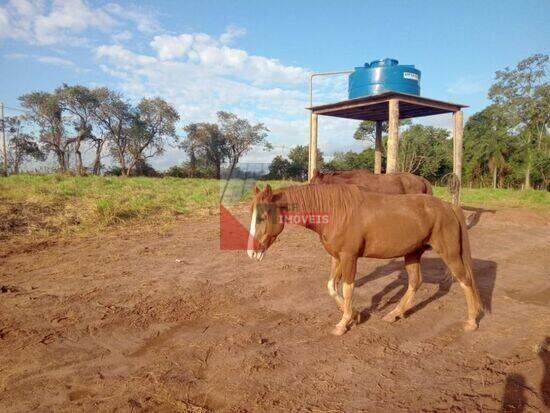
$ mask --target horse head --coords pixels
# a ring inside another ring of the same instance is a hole
[[[250,227],[247,252],[249,257],[256,260],[261,261],[265,255],[266,251],[273,243],[284,228],[284,223],[282,211],[286,208],[280,202],[281,194],[274,193],[269,183],[262,192],[255,184],[253,188],[254,197],[251,206],[252,217]]]

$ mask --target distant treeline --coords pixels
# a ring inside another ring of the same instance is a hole
[[[297,145],[286,156],[276,156],[265,173],[240,169],[238,163],[242,156],[257,145],[273,148],[266,140],[268,129],[262,124],[253,124],[229,112],[218,112],[216,123],[192,123],[183,128],[185,135],[179,139],[175,126],[179,118],[177,111],[162,98],[144,98],[135,106],[118,93],[106,88],[89,89],[83,86],[62,85],[53,92],[35,92],[19,97],[21,104],[26,111],[25,115],[6,118],[5,125],[9,141],[6,172],[17,174],[22,163],[28,160],[43,161],[49,156],[55,156],[58,171],[79,174],[94,174],[167,176],[206,178],[219,178],[223,176],[250,176],[277,179],[306,180],[308,167],[308,146]],[[515,67],[497,71],[488,95],[492,102],[489,106],[469,117],[464,130],[464,163],[463,180],[465,185],[485,187],[501,187],[550,189],[550,84],[548,80],[548,55],[537,54],[521,61]],[[418,125],[403,120],[398,157],[398,170],[420,175],[435,183],[443,183],[452,170],[452,140],[447,129]],[[362,152],[337,152],[328,163],[318,152],[319,168],[327,170],[343,170],[361,168],[374,169],[374,122],[365,121],[360,124],[354,135],[355,139],[372,143]],[[186,161],[160,174],[149,165],[150,159],[163,153],[168,145],[176,145],[186,153]],[[115,166],[102,171],[101,160],[105,149],[115,162]],[[82,158],[83,147],[95,153],[91,165],[84,165]],[[386,135],[384,136],[383,166],[385,162]]]
[[[106,151],[116,165],[103,173],[114,175],[148,175],[153,176],[158,174],[148,163],[150,159],[162,155],[168,145],[177,145],[187,153],[189,160],[182,168],[186,176],[211,176],[219,178],[222,164],[229,163],[232,172],[242,156],[254,146],[262,144],[270,146],[266,139],[268,130],[262,123],[254,124],[231,113],[221,111],[217,113],[218,123],[214,124],[204,123],[190,124],[185,127],[186,136],[181,140],[176,132],[176,123],[180,118],[175,108],[160,97],[144,98],[135,106],[121,94],[107,88],[89,88],[80,85],[70,86],[65,84],[51,92],[37,91],[18,97],[25,114],[6,118],[3,125],[8,139],[6,156],[2,155],[2,167],[4,174],[17,174],[25,161],[41,162],[52,156],[57,162],[56,172],[81,175],[102,173],[102,160]],[[84,164],[82,153],[91,150],[94,156],[89,165]]]

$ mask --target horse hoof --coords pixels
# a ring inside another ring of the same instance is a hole
[[[400,316],[400,314],[396,313],[395,310],[383,317],[383,320],[389,323],[392,323],[398,320]]]
[[[339,326],[335,326],[331,333],[336,336],[341,336],[346,333],[347,330],[346,327]]]
[[[478,327],[477,323],[475,321],[473,322],[467,322],[464,326],[464,331],[468,332],[473,331],[475,331]]]

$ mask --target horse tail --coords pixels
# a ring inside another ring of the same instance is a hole
[[[474,305],[478,313],[483,311],[487,311],[483,304],[478,291],[475,280],[472,267],[472,261],[468,231],[464,216],[461,208],[455,205],[451,205],[454,214],[460,226],[461,252],[461,257],[465,271],[465,282],[467,285],[471,285],[474,293]]]

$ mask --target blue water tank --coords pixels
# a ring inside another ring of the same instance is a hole
[[[415,95],[420,95],[420,82],[421,72],[412,65],[399,65],[396,59],[385,58],[367,63],[362,67],[356,67],[353,73],[349,74],[349,84],[348,89],[349,99],[379,94],[384,92],[393,91]]]

